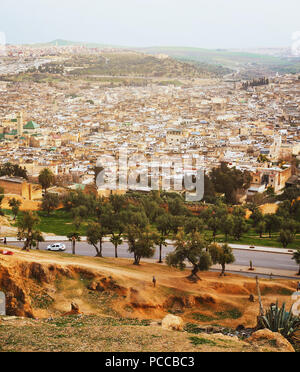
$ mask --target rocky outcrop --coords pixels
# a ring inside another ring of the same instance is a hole
[[[270,347],[270,346],[278,348],[278,351],[283,352],[295,352],[293,346],[289,343],[287,339],[283,337],[280,333],[276,333],[271,331],[267,329],[263,329],[256,332],[252,334],[250,338],[247,340],[248,342],[261,347],[261,346]]]
[[[0,290],[4,292],[6,296],[6,311],[7,315],[12,316],[34,318],[35,308],[36,304],[41,302],[45,303],[45,295],[48,303],[53,303],[54,299],[46,292],[50,291],[55,292],[55,281],[60,278],[68,278],[73,279],[87,275],[89,279],[96,277],[93,272],[86,273],[84,269],[75,267],[65,267],[57,265],[47,264],[42,264],[34,262],[23,262],[15,261],[13,266],[7,262],[0,263]]]
[[[0,288],[6,295],[6,313],[7,315],[32,318],[34,317],[29,295],[28,295],[24,285],[21,280],[16,280],[15,276],[8,268],[0,266]]]
[[[72,302],[71,305],[71,311],[64,314],[63,316],[79,315],[81,314],[79,307],[80,306],[76,303]]]
[[[169,314],[162,320],[162,328],[164,329],[176,331],[183,331],[184,323],[182,318],[180,317]]]

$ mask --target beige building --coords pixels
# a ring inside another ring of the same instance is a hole
[[[42,189],[40,185],[28,183],[25,179],[18,177],[14,177],[2,176],[4,177],[0,177],[0,187],[4,188],[4,193],[7,195],[16,195],[20,196],[25,200],[30,200],[37,199],[42,197]]]

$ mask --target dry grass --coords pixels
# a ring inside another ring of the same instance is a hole
[[[158,326],[150,326],[147,322],[125,319],[102,318],[94,316],[86,316],[82,317],[67,317],[47,321],[43,320],[38,321],[18,319],[7,321],[0,323],[0,351],[5,352],[13,351],[22,352],[119,352],[206,352],[233,352],[278,351],[274,348],[259,348],[231,337],[220,335],[195,335],[184,332],[175,332],[164,330]]]

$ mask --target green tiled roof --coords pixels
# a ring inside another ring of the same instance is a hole
[[[36,123],[32,121],[30,121],[22,128],[27,129],[36,129],[40,128],[39,124]]]

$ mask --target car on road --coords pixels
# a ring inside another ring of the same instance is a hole
[[[53,244],[48,246],[47,249],[49,251],[64,251],[66,250],[66,246],[63,244],[59,243],[55,243]]]
[[[255,249],[255,246],[251,245],[253,246],[248,247],[251,249]]]

